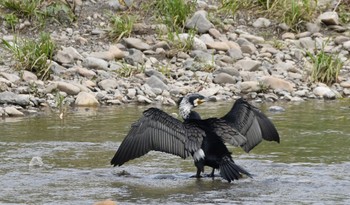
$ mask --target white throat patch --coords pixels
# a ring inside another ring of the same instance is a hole
[[[188,117],[191,112],[192,107],[193,107],[189,102],[188,100],[183,99],[180,103],[179,108],[179,112],[180,116],[184,119],[188,118]]]

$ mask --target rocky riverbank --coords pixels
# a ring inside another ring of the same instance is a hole
[[[182,33],[177,36],[179,42],[186,43],[190,37],[194,41],[189,52],[174,50],[170,44],[156,32],[166,26],[160,24],[152,25],[140,23],[134,25],[134,35],[122,38],[118,44],[108,40],[102,26],[106,24],[106,17],[99,9],[110,5],[105,1],[81,1],[82,15],[74,26],[51,28],[51,37],[62,46],[55,55],[51,66],[52,74],[50,80],[41,80],[32,72],[15,70],[8,51],[0,48],[3,63],[0,66],[0,116],[20,116],[34,112],[43,106],[57,108],[63,104],[78,106],[119,105],[132,102],[169,105],[175,105],[176,99],[188,93],[198,92],[216,101],[243,96],[260,101],[264,100],[273,101],[281,100],[294,101],[303,101],[309,99],[333,99],[350,96],[350,63],[349,59],[350,43],[349,26],[340,26],[336,12],[328,12],[321,14],[317,22],[307,24],[308,31],[296,33],[290,31],[283,25],[264,18],[258,18],[250,21],[228,18],[223,21],[223,27],[216,28],[208,17],[206,10],[218,8],[204,1],[198,2],[197,11],[185,24],[188,29],[196,27],[199,32],[194,36],[188,33]],[[337,82],[329,85],[310,81],[312,66],[307,51],[314,55],[321,50],[330,53],[334,53],[343,63]],[[16,35],[2,27],[0,38],[12,41]],[[269,38],[262,36],[260,31],[269,32]]]

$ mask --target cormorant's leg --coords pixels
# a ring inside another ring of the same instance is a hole
[[[215,168],[213,168],[211,173],[206,175],[207,177],[211,177],[214,178],[214,176]]]
[[[214,178],[215,167],[214,169],[213,167],[211,174],[209,176],[213,178]]]
[[[191,176],[191,178],[202,178],[201,173],[201,169],[197,168],[197,170],[196,175]]]
[[[201,178],[202,176],[201,177],[201,172],[204,172],[204,166],[202,161],[197,161],[196,160],[195,165],[197,168],[197,170],[196,175],[190,177],[193,178]]]

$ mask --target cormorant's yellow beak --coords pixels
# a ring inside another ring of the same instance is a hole
[[[194,105],[195,107],[205,102],[207,100],[203,99],[200,99],[198,98],[194,100]]]

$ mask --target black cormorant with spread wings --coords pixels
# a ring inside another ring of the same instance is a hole
[[[274,125],[260,110],[241,98],[236,101],[230,111],[224,116],[220,118],[215,118],[201,119],[200,115],[192,109],[205,101],[204,96],[197,94],[189,94],[179,100],[179,113],[183,119],[183,122],[177,119],[157,108],[150,108],[143,112],[143,116],[139,120],[132,124],[131,128],[127,135],[119,147],[111,162],[112,165],[119,166],[130,160],[140,157],[152,150],[165,152],[185,158],[192,155],[197,171],[195,177],[199,178],[204,170],[204,166],[209,166],[213,168],[210,176],[214,176],[215,169],[219,169],[221,176],[229,182],[241,178],[243,174],[251,177],[251,174],[234,162],[225,144],[226,143],[241,147],[248,152],[263,140],[274,141],[279,142],[279,135]]]

